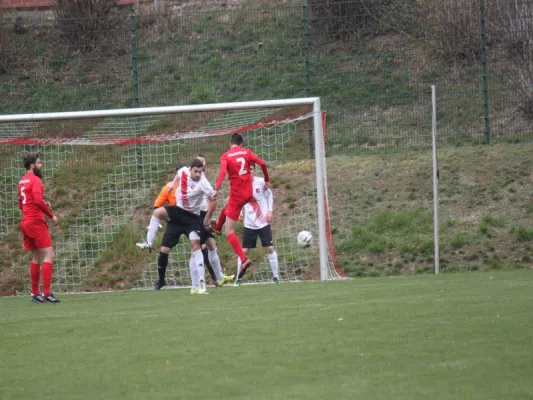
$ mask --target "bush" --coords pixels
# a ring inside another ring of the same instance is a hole
[[[518,108],[526,118],[533,120],[533,43],[531,40],[533,33],[533,21],[531,17],[533,14],[533,4],[522,2],[511,2],[506,5],[502,14],[506,20],[501,25],[501,30],[503,30],[504,44],[510,63],[514,70],[512,74],[510,75],[517,99],[519,104]]]
[[[117,39],[124,36],[124,30],[127,25],[116,10],[117,5],[119,0],[58,0],[57,6],[53,8],[57,27],[61,38],[65,40],[69,45],[83,51],[92,51],[96,46],[100,48],[103,43],[108,45],[119,42]]]
[[[433,45],[434,51],[445,61],[449,63],[475,62],[480,60],[481,52],[481,11],[478,0],[430,0],[419,2],[426,16],[423,20],[425,25],[419,30],[425,33],[424,39]],[[488,30],[486,38],[487,44],[489,46],[501,40],[502,10],[502,1],[487,1],[483,11],[487,24],[492,24],[493,28]]]
[[[324,38],[345,41],[356,41],[366,37],[377,36],[390,31],[405,31],[411,26],[407,21],[411,20],[416,14],[417,5],[415,0],[309,0],[311,25],[315,38]]]

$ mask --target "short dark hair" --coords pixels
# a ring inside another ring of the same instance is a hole
[[[30,169],[30,165],[33,164],[35,164],[38,158],[40,158],[39,153],[26,153],[23,159],[23,164],[25,168],[28,171]]]
[[[231,137],[231,144],[241,145],[244,141],[243,136],[237,133],[233,133]]]
[[[192,162],[190,166],[191,169],[195,167],[203,169],[203,162],[200,160],[196,158],[192,161]]]

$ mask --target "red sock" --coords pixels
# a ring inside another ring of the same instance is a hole
[[[43,279],[43,293],[45,296],[50,294],[51,292],[50,288],[51,284],[52,276],[52,263],[48,262],[44,262],[42,265]]]
[[[36,263],[31,263],[30,268],[30,274],[32,289],[32,294],[35,295],[40,294],[39,288],[40,272],[40,264]]]
[[[215,226],[215,227],[217,230],[221,230],[226,220],[226,212],[225,214],[226,209],[224,207],[221,211],[220,215]]]
[[[246,258],[246,257],[244,253],[240,242],[238,238],[234,232],[231,232],[231,233],[227,235],[228,241],[236,254],[237,254],[243,263]]]

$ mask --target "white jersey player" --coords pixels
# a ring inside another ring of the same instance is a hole
[[[208,223],[216,207],[216,199],[213,188],[203,173],[204,167],[203,162],[198,159],[194,159],[190,167],[184,167],[179,170],[174,180],[175,186],[168,189],[175,190],[176,206],[161,207],[153,211],[153,219],[150,223],[149,231],[153,227],[156,231],[159,220],[166,219],[168,223],[164,233],[158,258],[158,272],[159,280],[154,286],[154,290],[159,290],[166,285],[165,276],[168,263],[168,255],[173,247],[177,245],[182,234],[186,235],[190,239],[192,254],[190,264],[191,272],[194,271],[199,280],[198,287],[193,287],[190,293],[197,293],[202,294],[206,293],[204,263],[200,244],[201,226]],[[208,205],[208,211],[203,222],[200,215],[200,209],[205,197],[207,197]],[[152,244],[147,242],[145,247],[138,246],[146,250],[151,250]]]
[[[243,208],[242,214],[244,225],[242,240],[243,250],[247,257],[249,249],[256,248],[257,238],[260,237],[262,247],[266,248],[273,275],[274,282],[280,283],[278,268],[278,258],[273,243],[271,226],[274,196],[272,190],[266,187],[264,179],[255,176],[255,167],[252,163],[250,169],[253,179],[253,196],[257,201],[254,205],[247,203]],[[236,286],[239,286],[246,270],[240,272],[241,266],[240,259],[238,262]]]

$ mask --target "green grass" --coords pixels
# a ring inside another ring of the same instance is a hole
[[[231,287],[211,291],[209,297],[190,296],[187,290],[173,290],[61,296],[63,303],[56,305],[31,304],[27,297],[0,298],[0,349],[2,356],[0,367],[0,395],[1,399],[157,399],[161,398],[214,399],[410,399],[529,399],[533,390],[532,342],[533,338],[533,271],[365,279],[337,282]]]

